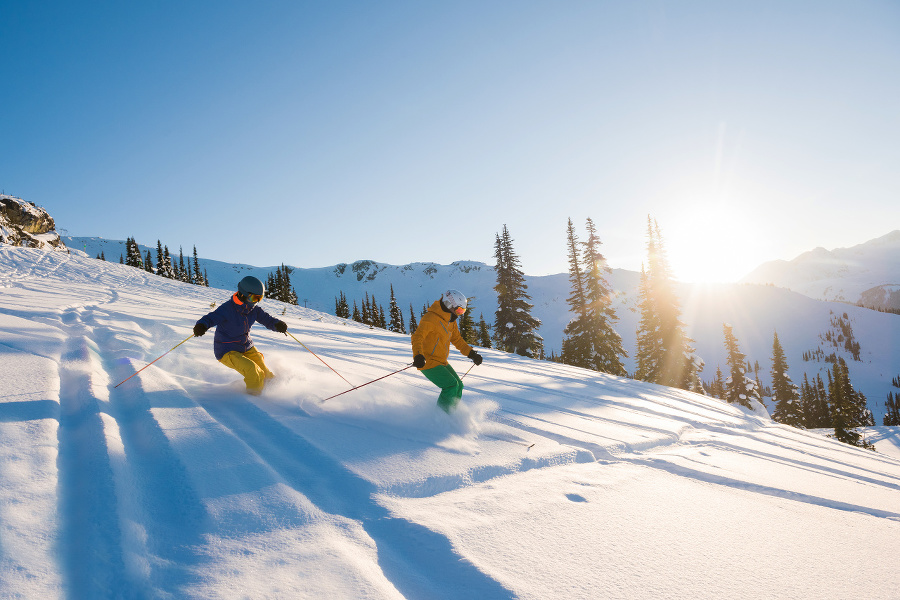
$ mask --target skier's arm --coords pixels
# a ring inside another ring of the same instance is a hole
[[[287,328],[286,324],[282,321],[273,317],[257,306],[254,310],[258,311],[256,316],[258,321],[270,330],[282,333],[286,332]]]
[[[222,312],[225,305],[223,304],[213,311],[200,318],[196,323],[206,326],[207,329],[214,327],[221,323],[223,317]]]
[[[462,355],[468,357],[469,353],[473,350],[464,339],[461,335],[457,327],[453,327],[451,334],[451,342],[459,351]]]
[[[423,318],[419,324],[415,332],[411,335],[411,339],[413,356],[420,354],[425,354],[424,350],[425,340],[428,335],[433,329],[433,325],[428,320]]]

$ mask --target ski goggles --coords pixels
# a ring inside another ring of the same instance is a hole
[[[460,316],[464,314],[467,308],[460,306],[452,309],[451,309],[455,314]]]
[[[258,303],[262,300],[263,296],[264,295],[258,294],[247,294],[247,298],[250,303],[254,303],[254,304]]]

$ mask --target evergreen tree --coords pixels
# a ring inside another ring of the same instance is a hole
[[[709,394],[711,396],[718,399],[725,399],[726,391],[726,387],[724,377],[720,367],[717,365],[715,378],[710,385]]]
[[[157,275],[168,278],[173,278],[173,272],[171,258],[167,246],[163,246],[158,242],[157,273]]]
[[[641,319],[637,334],[637,355],[638,369],[635,377],[643,380],[702,393],[699,375],[703,362],[696,354],[692,345],[693,341],[686,335],[684,323],[680,320],[681,312],[680,303],[675,292],[671,272],[658,225],[648,217],[648,261],[646,273],[642,271],[640,294]]]
[[[772,383],[773,399],[775,406],[772,416],[773,420],[795,427],[802,427],[804,423],[804,417],[803,404],[798,393],[798,387],[792,382],[788,372],[788,366],[784,352],[776,332],[773,339],[772,374]]]
[[[840,441],[852,445],[862,447],[870,447],[856,430],[857,427],[868,425],[871,420],[864,403],[866,398],[854,390],[850,381],[849,370],[843,357],[839,357],[833,364],[829,385],[829,398],[832,408],[832,425],[834,429],[834,437]]]
[[[208,282],[204,279],[206,278],[201,273],[196,245],[193,245],[193,268],[195,279],[194,283],[201,286],[208,286]]]
[[[412,304],[410,302],[410,315],[409,332],[410,334],[414,333],[418,327],[418,323],[413,308]]]
[[[816,377],[814,391],[814,398],[816,403],[814,410],[816,423],[815,428],[821,428],[830,427],[832,422],[832,412],[825,383],[820,373]]]
[[[336,304],[336,316],[347,319],[351,317],[351,313],[348,302],[342,290]]]
[[[658,382],[661,378],[661,359],[662,355],[661,338],[659,334],[660,324],[653,302],[649,278],[642,264],[638,294],[639,311],[641,315],[637,331],[636,366],[635,379],[651,382]]]
[[[474,345],[476,341],[476,333],[475,324],[471,313],[472,307],[468,307],[464,314],[458,318],[458,328],[463,339],[470,345]]]
[[[140,250],[134,238],[129,236],[126,240],[126,251],[125,264],[137,268],[143,268],[143,262]]]
[[[730,371],[730,375],[726,382],[725,399],[730,403],[739,404],[748,408],[753,409],[752,400],[761,401],[756,383],[747,373],[745,361],[747,357],[740,350],[737,340],[733,333],[732,326],[728,324],[723,324],[727,361]]]
[[[354,300],[354,303],[352,315],[352,320],[360,323],[364,323],[363,319],[357,304],[356,300]]]
[[[573,316],[565,328],[560,358],[563,363],[584,368],[592,368],[594,351],[590,329],[585,288],[586,278],[581,267],[579,242],[571,219],[569,217],[567,227],[567,249],[569,268],[569,277],[571,293],[567,300],[569,311]]]
[[[590,336],[592,349],[591,366],[596,370],[622,376],[627,374],[621,359],[627,355],[622,344],[621,336],[615,331],[614,326],[618,319],[612,304],[613,291],[605,276],[611,272],[604,257],[598,249],[601,244],[592,220],[588,217],[586,224],[588,236],[584,244],[584,254],[585,298],[587,302],[587,329]],[[696,382],[699,387],[699,377]]]
[[[185,265],[183,254],[183,247],[179,246],[179,255],[177,273],[177,279],[184,282],[191,282]]]
[[[124,258],[122,254],[120,254],[120,258],[119,263],[121,264],[125,264],[124,262]]]
[[[154,265],[153,264],[150,250],[148,248],[144,261],[144,269],[148,272],[155,273]]]
[[[405,328],[402,323],[402,314],[397,304],[392,284],[390,285],[390,295],[389,310],[390,320],[388,325],[388,329],[393,332],[400,333],[406,333]]]
[[[387,329],[387,322],[385,312],[383,306],[379,305],[378,310],[378,322],[377,326],[383,329]]]
[[[365,295],[361,305],[361,322],[365,324],[370,326],[374,324],[371,314],[372,313],[369,299],[368,292],[365,292]]]
[[[495,251],[496,265],[495,271],[497,283],[494,288],[498,295],[498,305],[495,315],[495,323],[494,334],[498,349],[528,357],[540,357],[543,353],[543,341],[537,332],[541,322],[530,314],[533,305],[529,303],[530,297],[527,292],[524,275],[520,268],[519,260],[514,251],[507,227],[504,224],[502,236],[496,235]]]
[[[486,348],[490,348],[492,347],[489,327],[484,318],[483,313],[480,313],[480,319],[478,325],[478,333],[477,344],[481,347]]]
[[[900,426],[900,395],[895,396],[894,392],[889,392],[885,404],[885,414],[883,418],[883,425],[888,426]]]

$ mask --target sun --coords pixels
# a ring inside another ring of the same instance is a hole
[[[661,226],[674,277],[682,281],[707,283],[735,282],[761,264],[767,233],[750,212],[731,203],[717,202],[704,202],[685,209],[676,215],[672,223]]]

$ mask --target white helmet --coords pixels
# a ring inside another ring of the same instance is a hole
[[[462,315],[465,311],[467,304],[467,297],[458,290],[446,290],[441,297],[441,301],[446,309],[455,314]]]

